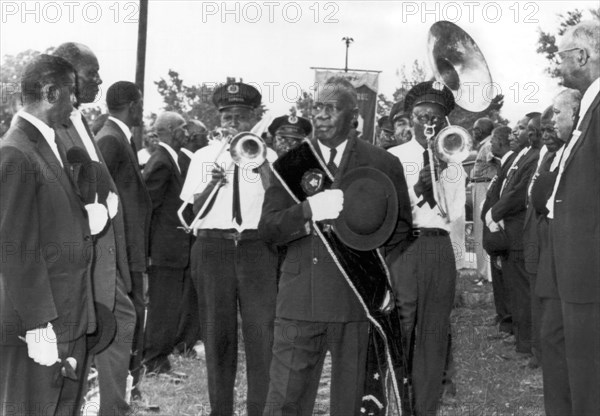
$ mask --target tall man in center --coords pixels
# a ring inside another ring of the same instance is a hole
[[[332,361],[332,374],[329,415],[359,415],[364,388],[369,326],[366,313],[357,296],[346,281],[323,242],[310,225],[313,221],[332,220],[339,216],[344,204],[343,190],[329,189],[315,194],[297,204],[280,181],[275,178],[266,193],[259,229],[261,236],[267,241],[288,246],[281,268],[269,389],[264,416],[295,415],[312,415],[325,353],[330,350]],[[344,78],[331,78],[319,91],[313,111],[315,138],[311,143],[334,177],[333,188],[346,173],[357,167],[370,167],[378,169],[390,178],[394,185],[398,199],[399,217],[393,224],[394,230],[384,247],[391,250],[401,250],[411,228],[411,212],[402,166],[396,158],[386,152],[352,136],[350,132],[358,114],[356,89]]]
[[[275,152],[268,148],[265,162],[258,167],[258,162],[240,166],[234,164],[228,148],[218,144],[202,148],[194,154],[181,195],[182,201],[191,202],[194,195],[198,209],[205,205],[205,214],[193,231],[197,237],[192,249],[192,277],[197,289],[202,334],[205,345],[211,415],[233,415],[234,387],[238,351],[237,324],[238,304],[241,317],[245,349],[248,385],[247,400],[247,413],[252,416],[262,414],[268,386],[276,292],[277,252],[259,239],[257,229],[268,179],[269,163],[277,158]],[[221,126],[232,134],[250,131],[257,121],[255,113],[261,102],[261,95],[254,87],[240,82],[223,85],[216,89],[213,96],[213,102],[220,112]],[[218,190],[209,198],[209,191],[214,185]]]

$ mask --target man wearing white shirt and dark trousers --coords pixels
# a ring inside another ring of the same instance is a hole
[[[590,416],[597,415],[600,408],[600,322],[600,165],[600,115],[600,24],[595,20],[580,23],[566,32],[559,41],[558,56],[561,62],[559,68],[564,86],[579,90],[583,95],[575,129],[560,159],[557,178],[547,204],[549,223],[549,239],[552,279],[555,282],[560,302],[545,302],[541,327],[542,351],[542,366],[544,373],[545,410],[548,415]]]
[[[450,314],[453,306],[456,276],[455,258],[449,235],[451,223],[464,213],[465,195],[465,176],[458,174],[461,170],[451,165],[440,167],[436,184],[439,191],[434,197],[430,169],[427,151],[426,126],[434,129],[434,134],[438,133],[445,124],[445,118],[456,105],[451,91],[440,82],[428,81],[417,85],[410,90],[405,100],[405,110],[411,114],[414,135],[413,140],[388,150],[399,158],[403,165],[412,207],[413,227],[412,234],[414,241],[402,255],[386,259],[389,267],[405,334],[413,333],[414,351],[412,359],[412,375],[414,390],[416,416],[434,414],[439,406],[444,368],[448,352],[448,337],[450,326]]]
[[[190,237],[182,228],[177,213],[180,206],[179,196],[184,182],[178,163],[177,153],[188,138],[187,123],[181,115],[173,112],[163,112],[158,116],[154,125],[159,139],[159,145],[146,164],[143,175],[152,204],[149,244],[150,265],[148,279],[148,295],[149,301],[144,343],[144,362],[147,372],[162,373],[170,373],[172,369],[168,357],[173,351],[180,315],[180,306],[183,296],[185,271],[189,263]]]
[[[211,415],[233,415],[234,389],[238,349],[238,304],[241,317],[245,345],[248,386],[246,406],[248,415],[254,416],[262,414],[268,389],[275,310],[277,253],[259,238],[257,229],[270,170],[268,164],[276,159],[275,151],[266,150],[266,161],[260,166],[254,163],[240,166],[234,164],[228,148],[217,143],[198,150],[192,159],[181,197],[184,202],[195,202],[195,211],[204,208],[205,214],[193,231],[197,237],[192,249],[192,276],[197,289],[202,334],[205,347]],[[220,112],[222,127],[231,133],[248,132],[256,123],[255,109],[261,105],[261,95],[254,87],[240,82],[220,86],[213,94],[213,102]],[[219,188],[211,199],[207,197],[214,185]]]

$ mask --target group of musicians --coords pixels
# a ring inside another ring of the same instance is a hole
[[[238,323],[241,319],[248,382],[246,406],[248,415],[312,415],[326,352],[331,354],[330,414],[383,414],[392,398],[372,387],[389,372],[404,414],[437,414],[448,358],[450,317],[457,278],[455,256],[449,234],[454,222],[464,214],[466,177],[431,150],[431,143],[444,127],[456,104],[452,91],[438,80],[415,85],[381,125],[384,137],[379,148],[360,139],[354,127],[358,116],[356,89],[344,78],[332,77],[316,91],[311,121],[295,115],[277,117],[269,127],[275,151],[263,145],[256,112],[262,97],[254,87],[237,81],[216,88],[212,101],[220,113],[221,140],[207,145],[205,126],[168,110],[158,115],[153,127],[159,143],[141,172],[130,128],[140,125],[144,97],[133,83],[121,81],[107,89],[108,119],[94,136],[78,109],[79,104],[94,102],[100,82],[98,59],[87,46],[69,42],[28,62],[22,77],[23,106],[0,143],[1,192],[0,199],[1,273],[0,408],[2,414],[78,415],[92,362],[99,373],[100,415],[125,415],[134,413],[125,396],[129,368],[137,388],[143,366],[149,374],[173,373],[168,357],[179,343],[191,345],[200,337],[205,346],[211,415],[232,415],[238,351]],[[563,35],[558,53],[565,87],[576,89],[561,93],[544,113],[529,113],[514,128],[490,126],[487,120],[478,121],[481,161],[498,160],[497,173],[487,185],[479,212],[484,245],[490,256],[498,323],[515,335],[517,352],[533,352],[543,368],[546,413],[550,415],[594,415],[600,408],[600,245],[599,211],[600,57],[597,22],[582,22]],[[148,273],[146,319],[143,273]]]

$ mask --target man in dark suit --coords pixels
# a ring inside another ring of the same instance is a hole
[[[529,132],[533,130],[539,131],[541,113],[529,113],[517,123],[511,138],[511,149],[517,152],[505,179],[501,186],[499,199],[490,209],[486,215],[486,224],[491,229],[498,226],[504,227],[509,243],[509,251],[506,261],[502,262],[503,272],[503,277],[507,279],[510,288],[511,310],[516,341],[516,351],[519,358],[531,358],[531,301],[529,277],[525,269],[523,250],[523,226],[525,218],[528,186],[537,166],[537,162],[541,145],[541,139],[538,134],[531,134],[531,142]]]
[[[484,203],[481,209],[481,219],[485,222],[485,217],[490,208],[499,200],[501,187],[507,175],[513,160],[516,155],[510,148],[510,141],[511,129],[507,126],[499,126],[493,130],[491,140],[491,151],[494,156],[500,160],[500,168],[498,173],[492,180],[488,189]],[[490,254],[493,293],[499,331],[505,334],[512,334],[512,312],[509,281],[503,275],[502,262],[506,260],[508,252],[495,252]],[[483,232],[489,232],[488,228]]]
[[[79,410],[82,388],[87,385],[84,374],[86,347],[86,334],[95,330],[95,318],[89,269],[91,264],[91,238],[86,211],[73,182],[65,170],[67,162],[64,150],[55,140],[54,128],[68,121],[76,88],[76,71],[67,61],[54,56],[40,55],[27,64],[23,72],[21,85],[24,108],[17,114],[13,124],[0,144],[0,171],[2,187],[0,194],[0,238],[3,258],[0,264],[0,414],[22,414],[77,415]],[[73,356],[76,361],[76,379],[61,376],[61,361]]]
[[[119,367],[124,368],[123,360],[130,360],[130,350],[134,351],[131,361],[134,386],[133,396],[140,396],[137,387],[140,372],[136,369],[141,367],[141,354],[143,342],[145,306],[143,288],[143,274],[147,271],[148,239],[152,204],[139,168],[135,144],[132,139],[131,128],[141,126],[143,111],[143,99],[139,88],[133,83],[126,81],[119,81],[108,88],[106,98],[109,116],[103,127],[96,136],[96,142],[118,191],[121,201],[127,247],[127,256],[132,285],[131,298],[134,305],[136,317],[135,328],[132,343],[127,349],[123,348]],[[123,401],[123,393],[118,384],[109,379],[106,384],[100,384],[101,396],[106,400],[110,397],[117,396],[116,401]]]
[[[156,118],[155,127],[159,140],[159,146],[150,158],[144,170],[143,176],[152,202],[152,210],[150,232],[150,267],[148,279],[148,293],[149,301],[144,350],[144,363],[148,372],[168,373],[172,370],[168,357],[173,351],[175,338],[180,317],[180,304],[182,299],[185,270],[189,263],[190,245],[190,237],[182,228],[178,218],[177,212],[181,204],[179,197],[183,184],[183,179],[177,160],[177,153],[188,138],[186,121],[179,114],[172,112],[163,112]]]
[[[545,401],[547,415],[596,415],[600,406],[600,309],[600,206],[600,116],[600,23],[595,20],[580,23],[566,31],[560,40],[557,55],[561,61],[559,68],[565,87],[576,89],[583,95],[574,130],[560,160],[557,178],[547,205],[553,278],[559,295],[559,302],[546,303],[542,325],[542,336]],[[559,111],[555,120],[561,137],[563,129]]]
[[[77,108],[73,108],[69,122],[64,126],[56,130],[57,138],[67,150],[76,147],[84,148],[91,161],[96,162],[99,169],[99,180],[106,181],[109,194],[98,195],[100,203],[107,206],[110,217],[108,224],[94,241],[94,261],[92,272],[95,300],[112,311],[117,322],[117,332],[113,341],[105,350],[90,358],[95,360],[99,375],[99,382],[104,391],[112,391],[113,394],[105,394],[101,399],[99,414],[116,415],[126,414],[131,411],[130,406],[124,401],[127,375],[127,364],[131,349],[131,342],[135,325],[135,311],[128,294],[131,290],[131,282],[127,258],[123,211],[117,188],[111,177],[106,164],[83,115]],[[99,63],[93,52],[85,45],[74,43],[66,43],[57,47],[53,54],[64,58],[76,68],[78,84],[77,93],[78,104],[94,102],[102,81],[99,74]]]
[[[175,341],[175,345],[180,352],[184,352],[188,351],[195,355],[194,346],[201,336],[200,329],[200,321],[198,313],[198,296],[191,277],[191,268],[187,267],[185,272],[183,296],[181,304],[180,320]],[[182,177],[185,180],[193,156],[196,151],[208,145],[208,132],[206,126],[198,120],[188,120],[188,127],[189,138],[179,151],[178,158],[178,162],[181,169]]]
[[[312,232],[308,222],[335,219],[343,208],[343,192],[338,189],[325,190],[310,197],[302,203],[296,203],[278,180],[274,178],[272,185],[267,189],[259,229],[262,238],[268,242],[287,245],[287,253],[282,265],[277,302],[273,356],[265,415],[308,415],[312,413],[324,358],[327,351],[331,352],[333,377],[330,392],[330,414],[359,415],[364,385],[369,323],[364,310],[318,236]],[[358,114],[356,92],[348,81],[340,78],[332,78],[323,87],[315,104],[313,114],[316,139],[312,143],[317,152],[338,181],[346,172],[360,166],[369,166],[382,170],[396,186],[400,214],[393,234],[385,247],[399,249],[405,243],[411,227],[410,205],[401,163],[383,150],[348,135]]]

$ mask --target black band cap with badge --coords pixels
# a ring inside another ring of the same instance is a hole
[[[419,104],[428,103],[439,104],[444,110],[446,116],[455,108],[455,99],[451,90],[442,83],[438,81],[427,81],[415,85],[407,94],[404,101],[404,111],[408,113],[412,112],[413,108]]]
[[[247,84],[240,82],[233,83],[225,84],[216,88],[213,94],[212,101],[219,111],[232,107],[244,107],[250,109],[255,109],[260,106],[262,97],[259,91],[255,88]]]
[[[280,136],[302,139],[310,135],[312,131],[312,125],[308,119],[293,115],[287,116],[288,115],[275,118],[268,128],[269,133],[273,136],[277,134],[282,135]]]

